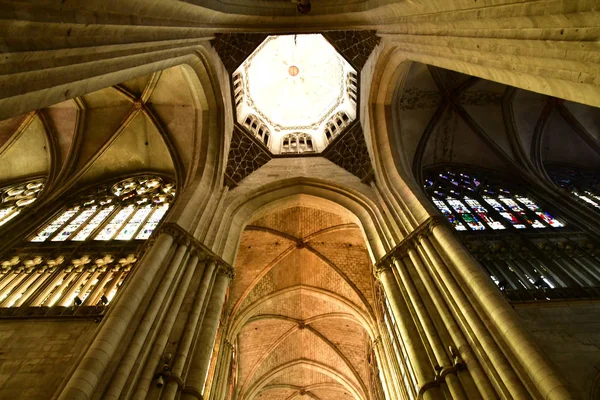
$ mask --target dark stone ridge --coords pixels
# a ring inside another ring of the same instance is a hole
[[[268,35],[264,34],[248,33],[225,33],[221,34],[216,34],[213,44],[214,47],[226,68],[231,75],[259,45],[265,40]]]
[[[351,126],[331,143],[321,155],[324,157],[358,177],[364,182],[371,180],[374,174],[363,132],[359,121],[355,121]]]
[[[268,149],[256,139],[252,137],[242,129],[236,125],[234,129],[228,156],[228,160],[225,173],[225,184],[232,188],[234,187],[247,176],[268,162],[272,158]]]
[[[379,44],[380,38],[376,35],[376,31],[364,30],[366,31],[334,31],[322,33],[323,35],[344,58],[359,72],[363,67],[374,48]]]

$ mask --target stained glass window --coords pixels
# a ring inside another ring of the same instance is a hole
[[[175,196],[175,189],[174,184],[167,182],[162,178],[154,176],[143,176],[121,180],[113,185],[97,188],[94,194],[84,194],[83,198],[60,213],[32,238],[31,242],[60,241],[83,241],[91,239],[98,241],[115,240],[144,240],[149,237],[167,211]]]
[[[434,204],[439,210],[458,231],[484,231],[488,229],[498,231],[510,229],[528,230],[532,229],[561,228],[565,224],[543,209],[531,198],[521,193],[514,193],[503,187],[489,183],[482,177],[454,171],[443,171],[431,174],[425,179],[424,188],[431,197]]]
[[[3,225],[21,213],[23,209],[35,202],[44,187],[45,179],[36,179],[27,182],[8,186],[0,189],[0,226]]]
[[[548,174],[554,183],[567,191],[579,201],[596,211],[600,212],[600,174],[596,171],[579,168],[556,165],[548,165],[546,168]]]

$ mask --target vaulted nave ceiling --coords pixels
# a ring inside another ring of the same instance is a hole
[[[3,165],[0,175],[0,179],[5,182],[40,176],[48,177],[50,184],[83,184],[122,175],[150,171],[184,178],[194,155],[194,137],[200,123],[190,82],[191,76],[186,67],[180,66],[137,78],[36,111],[0,122],[0,159]]]
[[[361,231],[353,219],[301,204],[271,213],[248,224],[242,235],[236,262],[236,278],[230,291],[229,310],[231,321],[228,339],[238,345],[238,370],[235,389],[240,400],[264,399],[271,400],[301,398],[302,394],[316,400],[370,399],[369,367],[370,345],[372,339],[374,294],[371,265]]]
[[[507,174],[519,168],[543,170],[546,164],[565,164],[598,169],[598,156],[600,152],[600,136],[598,132],[598,121],[600,114],[593,108],[466,75],[414,62],[396,100],[395,115],[397,126],[398,147],[405,157],[407,166],[418,179],[424,169],[441,164],[455,164],[475,168],[483,167]]]

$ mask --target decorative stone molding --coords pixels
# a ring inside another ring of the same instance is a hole
[[[178,242],[187,244],[190,249],[188,250],[195,252],[203,258],[209,260],[213,260],[219,264],[219,270],[224,269],[231,269],[233,274],[233,267],[232,267],[220,257],[176,223],[163,223],[161,227],[155,232],[157,238],[162,232],[170,235]]]
[[[231,281],[233,280],[235,276],[235,272],[233,267],[228,264],[224,263],[226,262],[219,261],[217,269],[217,274],[221,274],[226,275],[229,279]]]
[[[408,250],[414,247],[415,244],[420,238],[427,237],[431,234],[433,228],[441,224],[446,223],[445,217],[439,215],[435,215],[430,217],[409,234],[374,265],[375,270],[377,275],[386,268],[389,268],[389,263],[393,263],[397,259],[407,254]]]

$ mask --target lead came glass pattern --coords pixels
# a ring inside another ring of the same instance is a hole
[[[529,197],[519,194],[515,195],[505,188],[494,187],[483,180],[471,175],[450,171],[446,171],[427,178],[424,185],[425,189],[430,195],[434,204],[454,227],[458,231],[483,231],[487,229],[496,230],[504,230],[511,228],[522,230],[552,228],[561,228],[566,225],[543,209]]]
[[[114,206],[110,206],[100,210],[94,217],[91,221],[86,224],[72,239],[74,241],[82,241],[86,240],[89,236],[110,214],[114,208]]]
[[[447,201],[454,210],[460,215],[467,225],[473,230],[486,230],[485,226],[475,217],[461,201],[449,198],[448,197]]]
[[[442,213],[443,214],[447,217],[450,223],[454,226],[456,230],[461,231],[465,231],[466,227],[459,221],[458,220],[446,205],[443,201],[432,198],[432,199],[434,203]]]
[[[505,229],[504,225],[490,217],[486,208],[481,205],[477,200],[472,199],[468,197],[465,197],[465,201],[467,205],[471,207],[472,210],[489,226],[494,230],[501,230]]]
[[[67,241],[83,241],[92,239],[97,241],[118,240],[126,241],[131,240],[145,240],[150,236],[168,210],[175,196],[175,185],[155,176],[144,176],[122,180],[111,186],[105,186],[95,189],[93,194],[88,194],[78,202],[62,212],[29,241],[36,242],[43,242],[49,240],[54,242]]]
[[[118,240],[130,240],[137,231],[140,226],[152,210],[152,206],[146,206],[136,211],[136,212],[127,224],[119,233],[116,238]]]
[[[63,241],[65,240],[86,221],[90,218],[90,216],[94,214],[96,210],[96,205],[90,208],[83,211],[64,228],[51,240],[54,241]]]

